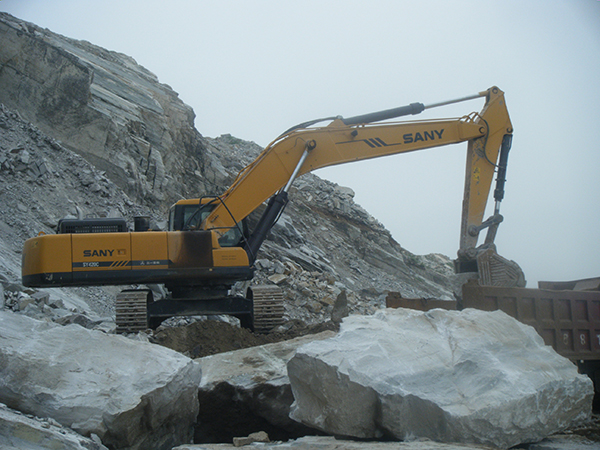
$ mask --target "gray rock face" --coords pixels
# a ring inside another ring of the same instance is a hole
[[[192,430],[198,411],[197,388],[201,378],[200,366],[182,355],[165,348],[146,343],[134,342],[126,338],[85,329],[77,325],[61,326],[39,321],[15,313],[0,312],[0,400],[13,409],[38,416],[51,418],[85,436],[96,434],[104,444],[112,448],[141,449],[169,449],[176,445],[191,441]]]
[[[288,364],[288,372],[295,399],[291,412],[292,418],[331,434],[370,438],[386,435],[401,439],[423,437],[442,442],[463,442],[507,448],[523,442],[535,442],[568,426],[572,421],[586,418],[591,412],[593,389],[591,380],[577,373],[576,366],[546,346],[534,329],[522,324],[500,311],[492,313],[469,309],[460,312],[440,310],[426,312],[399,309],[381,311],[372,316],[351,316],[343,321],[338,337],[300,347]]]
[[[128,56],[56,34],[0,12],[0,103],[0,230],[0,266],[6,258],[6,272],[13,283],[19,276],[18,257],[23,241],[41,231],[52,233],[58,220],[79,210],[86,216],[125,216],[130,222],[135,215],[147,215],[164,228],[167,209],[175,200],[222,193],[240,170],[254,159],[262,149],[256,144],[227,135],[214,138],[203,137],[193,126],[193,113],[169,86],[160,83],[155,76]],[[453,272],[450,258],[413,255],[401,247],[381,224],[353,201],[353,191],[309,174],[297,179],[290,192],[290,204],[262,248],[259,258],[287,268],[285,274],[278,273],[275,281],[287,292],[286,317],[312,323],[330,319],[336,295],[346,289],[350,313],[370,313],[382,304],[386,291],[396,291],[407,297],[419,297],[453,299]],[[259,271],[256,278],[263,283],[273,273]],[[99,302],[101,310],[110,302]],[[254,214],[250,219],[251,225],[257,222]]]
[[[159,83],[156,76],[126,55],[108,51],[84,41],[78,41],[55,34],[29,23],[20,21],[5,13],[0,13],[0,34],[3,44],[0,48],[0,101],[11,108],[18,109],[24,117],[55,138],[61,140],[64,146],[81,154],[119,181],[122,188],[133,198],[147,198],[157,204],[173,201],[172,191],[184,193],[184,183],[203,165],[202,155],[203,147],[198,133],[193,126],[194,114],[192,109],[183,103],[169,86]]]

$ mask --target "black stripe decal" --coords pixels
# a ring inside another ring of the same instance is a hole
[[[337,145],[350,144],[354,144],[362,142],[366,143],[369,147],[373,148],[380,147],[384,147],[401,145],[403,143],[399,142],[388,144],[382,139],[378,137],[377,138],[363,139],[359,140],[343,141],[334,143]]]

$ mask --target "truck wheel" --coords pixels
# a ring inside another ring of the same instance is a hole
[[[260,333],[267,333],[283,323],[283,316],[284,312],[283,301],[283,293],[281,289],[274,285],[256,285],[249,288],[248,296],[253,302],[253,327],[255,332]]]
[[[135,333],[149,329],[149,320],[147,308],[148,303],[152,301],[152,292],[149,290],[141,290],[125,290],[118,294],[116,300],[116,316],[115,320],[117,328],[116,330],[117,334]]]

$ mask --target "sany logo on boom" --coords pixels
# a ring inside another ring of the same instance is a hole
[[[422,141],[426,141],[438,139],[441,139],[444,129],[439,130],[425,131],[421,134],[420,132],[412,133],[407,133],[403,135],[403,139],[405,144]]]
[[[343,144],[353,144],[357,142],[364,142],[372,148],[381,147],[388,147],[406,144],[438,140],[442,139],[444,129],[438,129],[440,130],[435,130],[420,132],[402,134],[402,141],[399,142],[389,143],[378,137],[366,139],[337,142],[336,145]]]

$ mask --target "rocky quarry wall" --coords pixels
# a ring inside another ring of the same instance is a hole
[[[20,285],[20,255],[23,242],[39,232],[54,233],[59,219],[83,214],[104,217],[149,215],[158,227],[164,226],[167,207],[178,198],[223,192],[238,172],[262,150],[255,144],[226,135],[215,138],[203,137],[194,126],[194,113],[169,86],[128,56],[64,37],[0,12],[0,321],[0,404],[0,445],[6,448],[166,449],[192,440],[206,441],[210,435],[209,419],[233,420],[231,415],[258,417],[260,425],[296,437],[305,433],[354,435],[350,430],[322,425],[341,419],[303,413],[302,384],[307,369],[315,384],[325,388],[311,405],[353,416],[355,411],[328,403],[331,391],[340,397],[369,399],[369,416],[351,419],[370,422],[373,431],[365,436],[407,437],[407,431],[396,432],[384,410],[393,409],[402,418],[401,405],[427,404],[432,417],[454,421],[456,414],[412,393],[404,394],[394,371],[388,373],[385,361],[401,362],[407,349],[435,348],[426,340],[409,341],[406,334],[395,338],[404,350],[375,332],[353,338],[344,328],[338,338],[325,335],[292,358],[302,340],[193,360],[193,347],[184,355],[144,341],[160,342],[160,335],[114,336],[114,296],[119,287],[30,290]],[[385,227],[354,202],[352,190],[306,174],[293,185],[290,204],[258,255],[256,281],[280,284],[285,293],[285,323],[276,341],[291,336],[286,330],[329,322],[347,315],[371,315],[382,308],[388,290],[408,296],[453,300],[459,285],[448,257],[441,255],[415,256],[395,241]],[[563,414],[549,414],[548,427],[519,439],[537,440],[566,426],[569,420],[589,416],[590,385],[559,357],[556,368],[544,370],[514,369],[512,382],[521,382],[521,372],[539,372],[548,385],[543,397],[532,398]],[[441,333],[440,358],[446,367],[465,383],[479,376],[484,363],[457,358],[459,338],[428,316],[407,321],[424,323]],[[317,349],[340,344],[343,336],[363,343],[352,350],[331,347],[331,357],[350,351],[354,356],[335,365]],[[349,319],[341,326],[359,330],[362,318]],[[307,443],[308,447],[333,448],[331,440]],[[499,320],[488,319],[490,328],[510,326]],[[513,442],[503,438],[493,443],[503,448]],[[521,416],[504,416],[505,423],[519,421]],[[528,360],[533,348],[514,357]],[[470,320],[448,315],[438,321]],[[429,438],[458,440],[452,432],[449,438],[422,434]],[[467,333],[466,338],[476,344],[480,336]],[[482,352],[494,352],[503,346],[498,344]],[[496,378],[488,373],[485,378],[491,386]],[[372,365],[380,372],[362,373]],[[434,390],[453,390],[448,384]],[[382,376],[389,386],[380,388]],[[523,330],[529,342],[536,339]],[[391,397],[398,403],[388,407]],[[292,418],[288,414],[295,399]],[[533,416],[538,411],[527,405]]]
[[[216,138],[203,138],[194,126],[192,109],[180,100],[176,93],[128,56],[102,49],[87,42],[69,39],[2,13],[0,23],[0,102],[4,105],[2,147],[5,221],[23,223],[27,230],[14,230],[22,239],[42,232],[53,232],[59,219],[77,214],[102,216],[117,215],[127,217],[132,224],[134,215],[147,214],[164,227],[167,209],[175,200],[223,192],[240,170],[257,156],[261,148],[255,144],[226,135]],[[291,192],[291,202],[259,255],[259,281],[268,277],[287,288],[291,302],[304,320],[323,319],[340,290],[347,289],[352,306],[369,310],[384,303],[381,296],[390,289],[409,297],[431,297],[453,299],[456,286],[450,259],[442,255],[417,256],[402,248],[379,222],[353,201],[353,191],[309,174],[297,180]],[[8,239],[18,253],[21,243]],[[47,197],[45,189],[52,189],[52,195]]]

